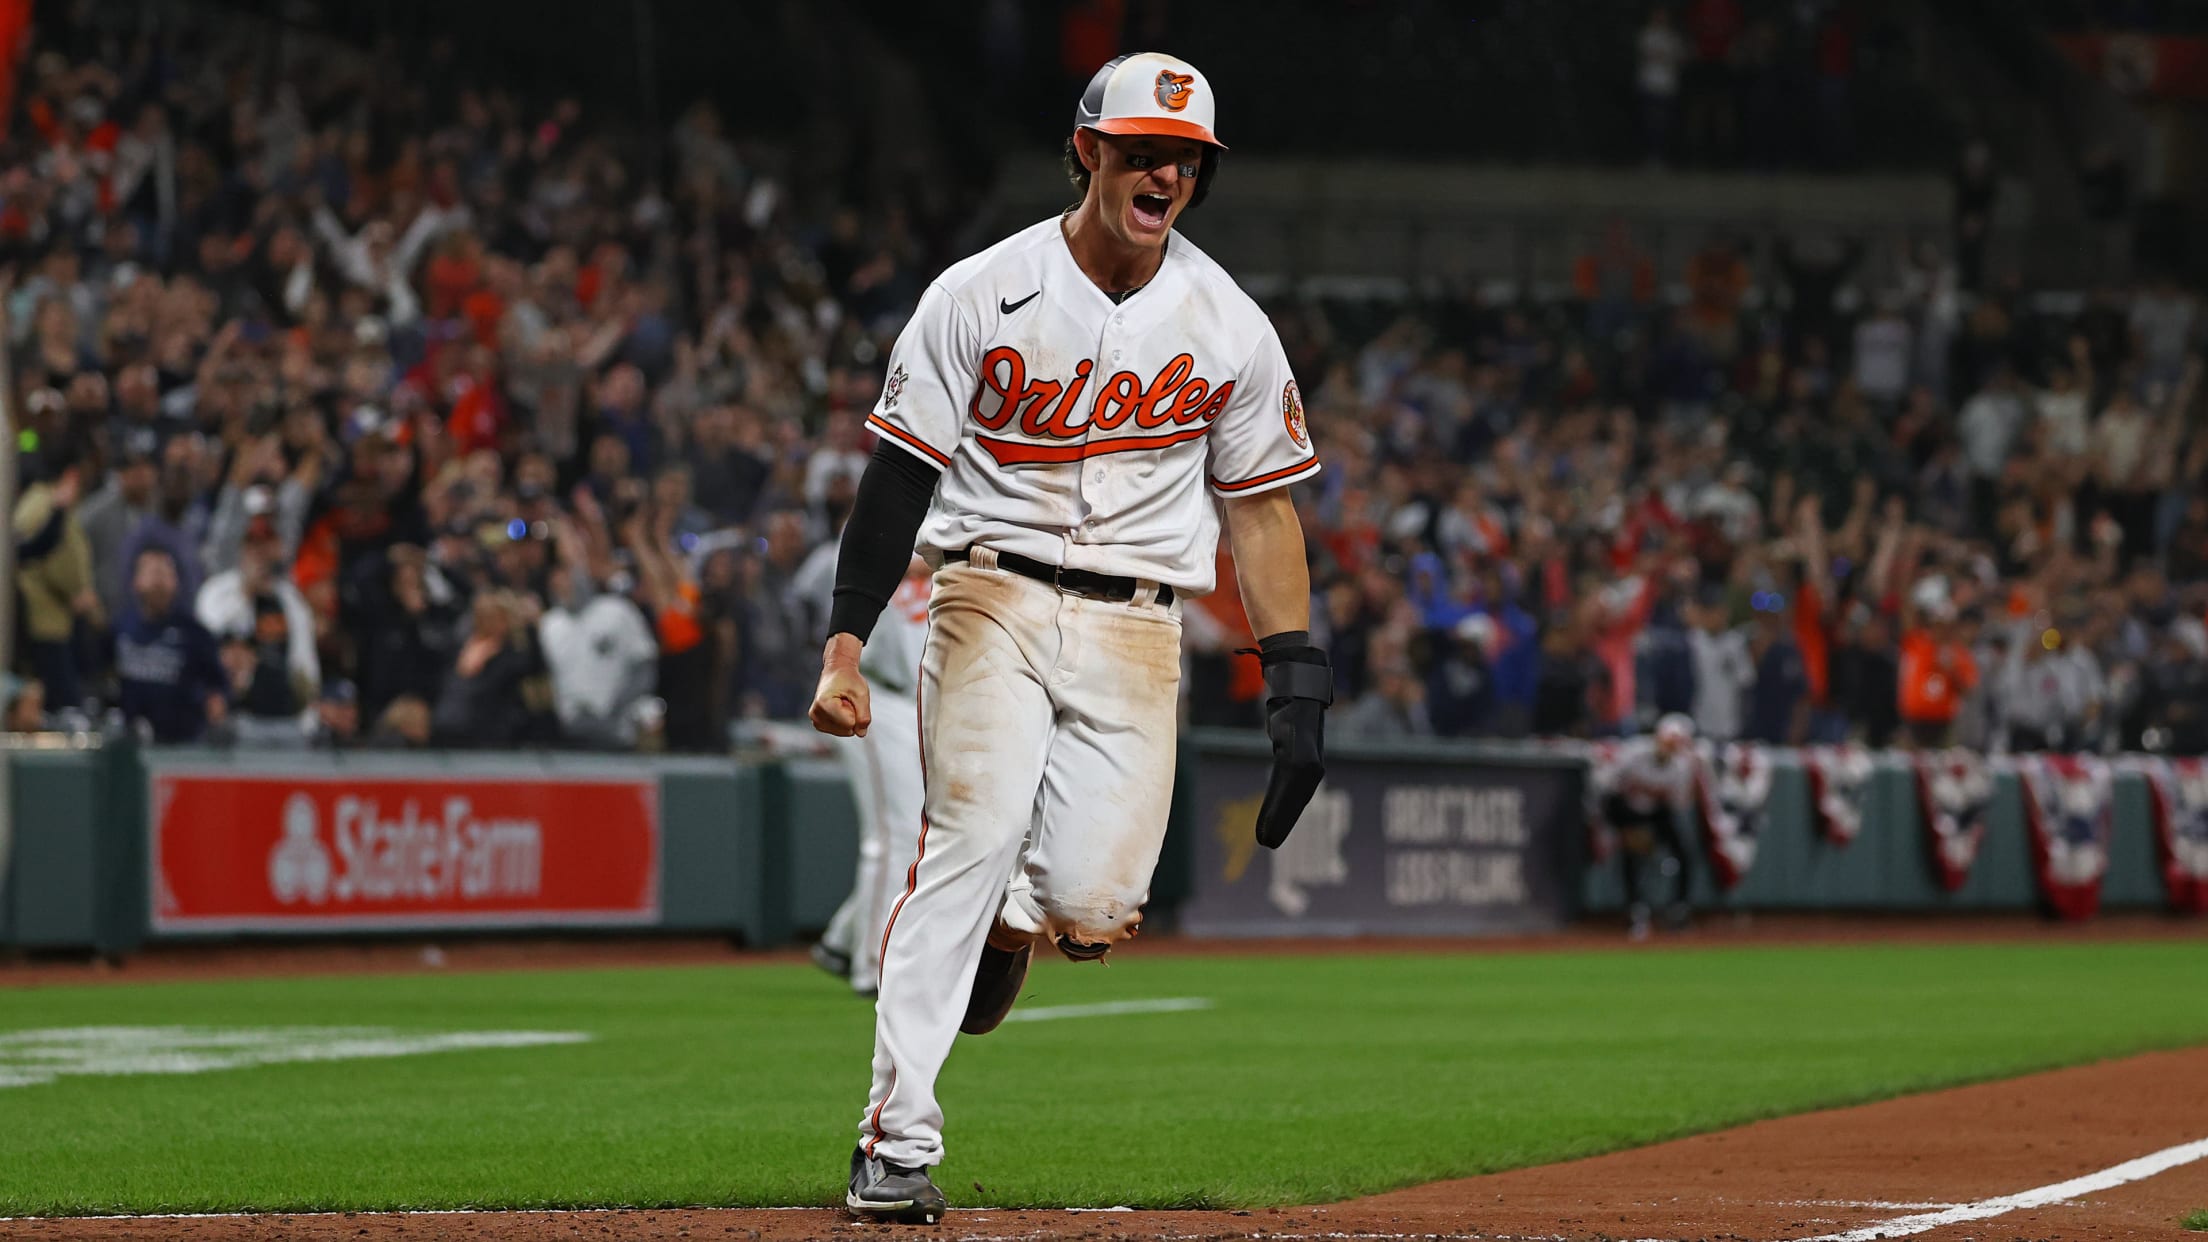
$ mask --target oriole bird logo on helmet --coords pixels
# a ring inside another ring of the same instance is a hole
[[[1194,79],[1192,75],[1176,73],[1170,70],[1160,70],[1155,82],[1155,97],[1159,105],[1169,111],[1178,112],[1186,107],[1191,96],[1191,89]]]

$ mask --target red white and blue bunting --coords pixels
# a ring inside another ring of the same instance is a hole
[[[1864,804],[1874,767],[1871,753],[1860,745],[1818,746],[1802,751],[1803,766],[1808,781],[1813,816],[1822,835],[1835,846],[1846,847],[1856,838],[1862,828]]]
[[[2188,913],[2208,913],[2208,759],[2196,758],[2140,758],[2131,765],[2146,779],[2166,890],[2173,909]]]
[[[2023,787],[2025,816],[2043,897],[2058,916],[2067,919],[2090,918],[2099,907],[2101,883],[2108,867],[2108,844],[2113,825],[2113,769],[2107,761],[2094,755],[2018,755],[2013,762]]]
[[[1720,751],[1706,741],[1697,746],[1696,796],[1706,852],[1720,888],[1735,888],[1754,863],[1757,842],[1766,818],[1772,782],[1772,767],[1767,750],[1750,744],[1728,743]]]
[[[1953,749],[1916,755],[1913,765],[1920,821],[1925,826],[1935,873],[1945,891],[1959,890],[1967,880],[1985,835],[1987,817],[1993,794],[1993,777],[1984,757],[1970,750]]]

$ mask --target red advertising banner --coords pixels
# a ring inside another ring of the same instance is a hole
[[[346,774],[236,775],[156,770],[150,779],[149,820],[153,931],[295,931],[564,925],[587,926],[649,924],[659,917],[660,837],[656,780],[443,776],[422,779]]]

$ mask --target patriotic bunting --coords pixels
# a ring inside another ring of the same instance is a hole
[[[1822,835],[1836,846],[1847,847],[1861,831],[1864,804],[1874,767],[1870,753],[1860,746],[1850,745],[1816,747],[1803,752],[1803,765],[1809,784],[1813,814]]]
[[[2196,758],[2142,758],[2133,765],[2146,779],[2164,879],[2172,908],[2191,914],[2208,913],[2208,759]]]
[[[1993,793],[1992,775],[1983,756],[1966,749],[1921,753],[1913,763],[1920,820],[1926,829],[1935,872],[1945,890],[1952,892],[1963,886],[1980,849]]]
[[[1696,795],[1706,850],[1720,888],[1735,888],[1753,864],[1757,840],[1765,818],[1773,775],[1768,754],[1762,747],[1738,743],[1726,744],[1720,753],[1707,741],[1697,747]]]
[[[2113,823],[2113,772],[2110,764],[2097,756],[2037,754],[2018,757],[2013,763],[2023,786],[2025,815],[2043,896],[2059,917],[2072,920],[2090,918],[2098,910],[2101,882],[2108,866],[2108,843]]]

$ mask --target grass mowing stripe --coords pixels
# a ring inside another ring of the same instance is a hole
[[[1047,1007],[1016,1008],[1003,1019],[1007,1022],[1033,1022],[1083,1018],[1183,1012],[1212,1008],[1209,999],[1192,997],[1108,1002],[1096,1004]]]
[[[1430,1180],[1581,1156],[1773,1116],[2208,1039],[2208,944],[2154,944],[1771,947],[1698,952],[1218,959],[1124,955],[1109,972],[1039,961],[1020,1005],[1031,1010],[1165,997],[1208,997],[1216,1006],[1155,1021],[1025,1023],[957,1043],[940,1088],[950,1117],[943,1184],[956,1206],[1242,1206],[1331,1200]],[[6,1092],[0,1131],[1,1213],[834,1203],[866,1093],[872,1010],[807,966],[701,967],[55,987],[0,993],[0,1030],[83,1025],[373,1025],[406,1031],[541,1030],[589,1032],[587,1045],[449,1052],[387,1061],[280,1065],[185,1077],[74,1078]]]

